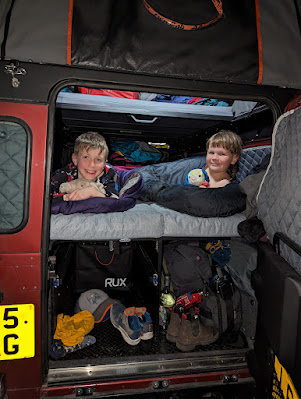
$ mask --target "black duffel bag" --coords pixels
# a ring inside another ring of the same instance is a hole
[[[73,284],[74,291],[80,293],[93,288],[100,289],[106,292],[111,292],[113,296],[115,291],[128,291],[132,286],[133,247],[131,243],[121,243],[117,241],[109,241],[98,243],[77,243],[75,251],[75,266]]]

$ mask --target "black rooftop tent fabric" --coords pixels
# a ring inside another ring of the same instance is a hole
[[[136,73],[140,74],[235,83],[271,85],[283,87],[301,88],[301,71],[300,0],[243,0],[237,1],[227,0],[86,0],[0,0],[0,33],[1,59],[48,64],[87,67],[95,69]]]
[[[37,1],[31,0],[0,0],[0,14],[2,5],[12,3],[11,15],[9,19],[7,40],[4,36],[5,48],[3,52],[5,55],[5,59],[9,59],[21,61],[54,64],[67,64],[67,45],[69,2],[66,0],[63,1],[59,0],[41,0]]]
[[[258,76],[258,55],[255,8],[254,2],[234,2],[230,0],[221,1],[224,13],[223,17],[207,27],[199,30],[184,30],[183,24],[192,25],[202,24],[215,19],[219,15],[211,0],[185,0],[167,0],[163,2],[158,0],[150,0],[146,2],[139,0],[104,0],[100,2],[81,0],[75,0],[73,7],[73,20],[71,54],[71,65],[99,66],[108,69],[186,78],[212,80],[256,83]],[[148,5],[163,17],[182,23],[179,28],[174,27],[149,11]]]
[[[258,0],[259,5],[258,10],[258,16],[260,23],[260,38],[262,49],[262,79],[259,78],[259,83],[278,86],[301,88],[301,43],[300,24],[301,20],[300,16],[301,8],[301,4],[300,0],[283,0],[275,2],[274,0],[266,0],[262,1]]]

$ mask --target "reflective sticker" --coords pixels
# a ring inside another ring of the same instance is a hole
[[[289,375],[285,369],[281,364],[276,355],[275,358],[274,365],[275,369],[275,373],[273,381],[272,398],[279,399],[300,399],[299,396]]]

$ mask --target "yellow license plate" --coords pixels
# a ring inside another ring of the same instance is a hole
[[[35,341],[34,304],[22,304],[20,305],[0,305],[0,360],[7,360],[27,358],[34,357],[35,353]]]
[[[273,397],[277,398],[278,390],[278,388],[280,388],[282,392],[284,399],[300,399],[299,396],[289,375],[285,369],[281,364],[278,359],[276,355],[275,357],[275,363],[274,361],[275,370],[277,378],[277,381],[274,381],[273,388],[273,393],[274,393]],[[281,397],[280,393],[279,392],[279,397]]]

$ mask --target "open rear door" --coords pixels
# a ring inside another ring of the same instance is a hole
[[[277,392],[281,388],[284,398],[298,398],[297,392],[301,393],[301,339],[300,335],[301,317],[301,277],[281,256],[276,253],[271,245],[261,243],[259,246],[258,267],[254,276],[254,284],[259,303],[258,335],[256,344],[259,357],[264,358],[269,366],[267,376],[268,380],[267,384],[273,392]],[[263,354],[263,347],[268,350]]]

